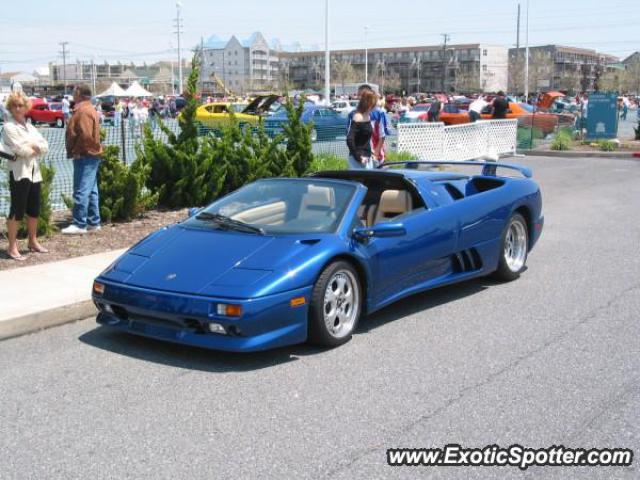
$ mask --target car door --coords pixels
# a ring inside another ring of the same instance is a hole
[[[370,260],[373,278],[371,295],[374,306],[389,302],[408,291],[424,286],[442,276],[450,273],[451,257],[456,247],[458,228],[457,219],[440,208],[432,209],[422,207],[389,221],[402,223],[406,233],[398,237],[372,238],[361,246],[363,252]]]
[[[56,120],[54,111],[50,109],[48,105],[45,105],[42,111],[43,119],[42,121],[50,124],[54,124]]]
[[[33,121],[38,122],[48,122],[48,120],[46,114],[46,105],[41,105],[34,106],[36,107],[32,110],[31,118],[32,116]]]

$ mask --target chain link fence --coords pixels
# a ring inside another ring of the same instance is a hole
[[[52,187],[50,199],[54,210],[65,209],[64,197],[71,197],[73,192],[73,160],[67,158],[65,143],[65,128],[48,128],[40,128],[41,133],[49,144],[49,150],[42,161],[55,169],[55,175]],[[141,144],[143,138],[141,125],[124,118],[119,125],[103,125],[104,137],[103,145],[117,145],[120,150],[120,158],[127,164],[131,164],[136,158],[137,147]],[[330,130],[317,127],[318,139],[311,144],[314,155],[333,156],[345,159],[345,164],[348,154],[345,129],[334,127]],[[0,217],[6,217],[9,211],[10,201],[7,169],[4,160],[0,160],[0,213]],[[395,151],[397,143],[397,135],[394,129],[387,138],[386,145],[386,152]],[[166,119],[162,122],[174,133],[179,134],[179,126],[176,119]],[[168,138],[157,125],[149,122],[155,137],[166,142]],[[199,127],[200,136],[209,135],[219,135],[221,131],[203,127]]]
[[[65,128],[47,128],[40,128],[40,132],[49,143],[49,151],[41,161],[54,168],[55,172],[50,198],[54,211],[66,208],[63,198],[64,196],[71,197],[73,192],[73,160],[67,158],[65,143]],[[115,145],[119,147],[121,160],[129,165],[136,159],[136,149],[142,140],[142,125],[126,119],[118,125],[106,125],[102,127],[105,134],[104,145]],[[8,215],[10,203],[7,168],[3,159],[0,171],[0,218]],[[176,134],[179,128],[176,120],[170,119],[164,121],[165,125]],[[152,130],[156,138],[166,141],[166,136],[157,125],[152,125]]]
[[[580,128],[582,121],[581,117],[569,112],[554,112],[550,113],[544,112],[535,112],[530,117],[526,117],[519,122],[517,133],[517,150],[520,151],[535,149],[547,144],[550,144],[560,131],[573,131]]]

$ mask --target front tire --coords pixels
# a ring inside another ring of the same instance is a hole
[[[64,126],[64,120],[60,118],[58,118],[57,120],[56,118],[55,126],[58,128],[63,128]]]
[[[526,221],[521,214],[516,213],[511,216],[502,237],[500,258],[497,271],[495,273],[496,278],[505,281],[510,281],[518,278],[525,268],[528,251],[528,230]]]
[[[338,261],[331,264],[324,269],[313,288],[309,316],[309,341],[315,344],[330,347],[335,347],[348,342],[357,325],[361,313],[362,297],[362,292],[357,272],[350,263],[343,261]]]

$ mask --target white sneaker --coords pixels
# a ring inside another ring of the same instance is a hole
[[[88,225],[86,230],[89,232],[96,232],[101,230],[101,225]]]
[[[85,228],[81,228],[73,224],[72,224],[67,227],[61,230],[61,233],[68,235],[82,235],[87,233],[87,229]]]

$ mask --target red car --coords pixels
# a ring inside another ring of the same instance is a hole
[[[41,99],[33,99],[31,102],[31,109],[27,112],[26,117],[27,121],[34,124],[41,123],[45,123],[60,128],[64,127],[65,122],[64,115],[62,111],[62,103],[56,102],[48,103]]]

